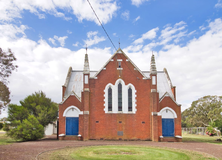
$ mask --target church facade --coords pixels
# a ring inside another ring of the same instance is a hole
[[[166,69],[157,72],[156,67],[154,54],[151,58],[150,71],[141,71],[123,51],[119,48],[99,71],[90,71],[89,62],[87,53],[85,54],[84,71],[73,70],[70,66],[62,92],[62,101],[59,106],[59,139],[62,140],[70,139],[89,140],[141,140],[164,141],[181,141],[181,106],[176,101],[176,87],[172,85],[171,81]]]

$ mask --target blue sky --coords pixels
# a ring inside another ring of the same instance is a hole
[[[188,108],[192,102],[205,95],[221,95],[222,61],[222,1],[220,0],[152,0],[131,0],[126,1],[114,0],[89,0],[117,49],[119,46],[118,41],[122,49],[134,62],[141,70],[149,70],[150,58],[153,50],[156,57],[157,70],[162,70],[166,67],[173,83],[177,88],[177,99],[178,103],[182,104],[182,110]],[[12,74],[9,85],[11,92],[12,103],[17,103],[28,95],[36,91],[42,90],[55,102],[61,102],[61,87],[64,83],[68,69],[71,65],[73,69],[82,69],[86,43],[88,46],[88,51],[90,63],[90,69],[95,70],[99,70],[115,51],[115,50],[99,23],[86,0],[37,0],[0,0],[0,47],[5,50],[11,48],[17,58],[18,71]]]

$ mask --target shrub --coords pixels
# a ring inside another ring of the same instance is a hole
[[[6,132],[7,130],[7,135],[17,140],[29,141],[30,140],[36,140],[42,138],[44,135],[44,128],[39,122],[33,115],[29,115],[27,119],[23,120],[22,122],[18,120],[19,121],[14,121],[15,127],[10,128],[9,125],[6,124],[5,127]]]
[[[0,123],[0,131],[3,127],[3,123]]]
[[[206,132],[207,135],[212,136],[216,135],[216,131],[212,126],[208,126],[210,127],[207,127]]]

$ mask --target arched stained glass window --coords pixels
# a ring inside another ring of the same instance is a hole
[[[132,111],[132,91],[131,86],[128,90],[128,111]]]
[[[112,111],[112,89],[113,88],[109,87],[108,92],[108,111]]]
[[[118,85],[118,111],[122,111],[122,85],[120,82]]]

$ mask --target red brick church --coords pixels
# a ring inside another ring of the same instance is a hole
[[[83,71],[77,70],[73,70],[70,66],[62,92],[62,101],[59,106],[59,139],[104,140],[141,140],[164,141],[181,141],[181,105],[176,102],[176,93],[175,86],[172,85],[171,81],[166,69],[157,72],[156,67],[154,54],[151,58],[150,71],[141,71],[125,53],[119,48],[99,71],[90,71],[89,62],[87,53],[85,54],[84,69]]]

